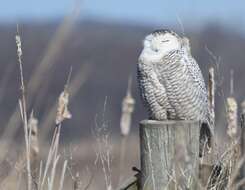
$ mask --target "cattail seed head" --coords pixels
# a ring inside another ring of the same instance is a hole
[[[30,160],[35,160],[39,153],[39,149],[38,136],[38,120],[34,117],[33,112],[32,112],[28,121],[28,135],[30,132],[30,154],[32,155],[30,155],[32,159]]]
[[[65,88],[64,90],[60,95],[58,101],[58,105],[56,119],[56,125],[60,124],[60,123],[66,119],[70,119],[72,116],[69,110],[68,109],[69,98],[69,94],[67,90]]]
[[[17,50],[17,54],[19,61],[20,62],[21,62],[22,52],[22,48],[21,39],[19,35],[16,35],[15,39],[16,39]]]
[[[132,114],[134,110],[135,101],[131,94],[131,77],[129,78],[127,94],[125,98],[123,99],[122,104],[122,113],[120,123],[121,133],[123,136],[127,136],[129,134],[131,125],[131,120]]]
[[[230,97],[228,98],[227,99],[227,120],[228,124],[227,133],[229,137],[233,139],[236,138],[237,134],[237,110],[238,108],[237,103],[235,99],[236,98]]]

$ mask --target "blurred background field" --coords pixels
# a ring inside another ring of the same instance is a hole
[[[148,118],[139,98],[136,77],[136,63],[142,47],[142,41],[145,35],[158,28],[168,28],[188,37],[191,44],[192,53],[198,62],[207,79],[209,65],[214,65],[217,69],[216,120],[217,124],[216,133],[218,138],[225,138],[226,133],[225,110],[224,102],[230,91],[230,70],[234,69],[234,95],[239,104],[245,97],[244,83],[245,55],[245,1],[203,1],[148,1],[144,0],[104,1],[95,0],[73,1],[68,0],[38,1],[25,0],[27,1],[6,1],[1,3],[0,20],[0,121],[1,150],[12,167],[21,155],[24,147],[20,144],[25,140],[19,111],[18,100],[20,96],[19,73],[17,61],[15,37],[16,33],[16,24],[18,24],[22,42],[24,77],[27,88],[26,94],[27,100],[28,116],[33,109],[35,117],[39,120],[39,134],[41,157],[45,160],[55,125],[56,106],[57,100],[65,85],[71,66],[72,72],[70,87],[70,98],[69,109],[72,114],[72,119],[64,121],[61,128],[60,151],[62,158],[70,160],[69,164],[74,165],[73,172],[80,171],[86,187],[90,174],[94,177],[91,184],[91,189],[103,189],[104,181],[101,165],[95,166],[96,156],[96,142],[93,133],[96,127],[96,123],[105,120],[108,126],[107,130],[111,138],[112,154],[112,175],[113,185],[117,184],[119,173],[125,178],[133,174],[131,166],[139,166],[139,155],[138,122]],[[136,101],[135,109],[132,119],[132,129],[126,144],[125,164],[123,170],[119,172],[119,159],[121,138],[120,129],[121,106],[122,100],[126,94],[129,76],[132,76],[132,95]],[[72,186],[72,179],[68,171],[67,176],[66,190]],[[7,182],[18,179],[14,175],[5,181],[3,185],[16,184]],[[105,112],[104,107],[105,98],[107,102]]]

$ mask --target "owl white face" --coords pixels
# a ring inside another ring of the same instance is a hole
[[[156,62],[161,60],[163,56],[167,55],[170,52],[174,50],[177,50],[181,48],[181,44],[179,39],[178,38],[178,37],[171,33],[165,32],[167,33],[153,33],[147,36],[146,37],[144,41],[144,47],[142,51],[139,59],[146,61],[152,62]]]

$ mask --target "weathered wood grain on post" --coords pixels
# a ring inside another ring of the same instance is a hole
[[[141,160],[141,190],[162,190],[179,189],[178,187],[185,189],[197,189],[199,158],[199,140],[200,126],[199,122],[193,121],[161,121],[145,120],[140,123],[140,138]]]

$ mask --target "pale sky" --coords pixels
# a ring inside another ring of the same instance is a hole
[[[134,22],[150,24],[155,24],[170,23],[174,24],[178,23],[177,18],[180,18],[184,25],[203,25],[208,22],[213,22],[217,21],[228,26],[234,27],[239,30],[245,30],[245,1],[243,0],[236,1],[228,0],[169,0],[94,0],[81,0],[82,8],[81,18],[91,18],[99,20],[108,20],[124,22]],[[67,14],[73,7],[75,0],[1,0],[0,22],[13,22],[23,20],[43,20],[41,19],[50,20],[60,18]]]

